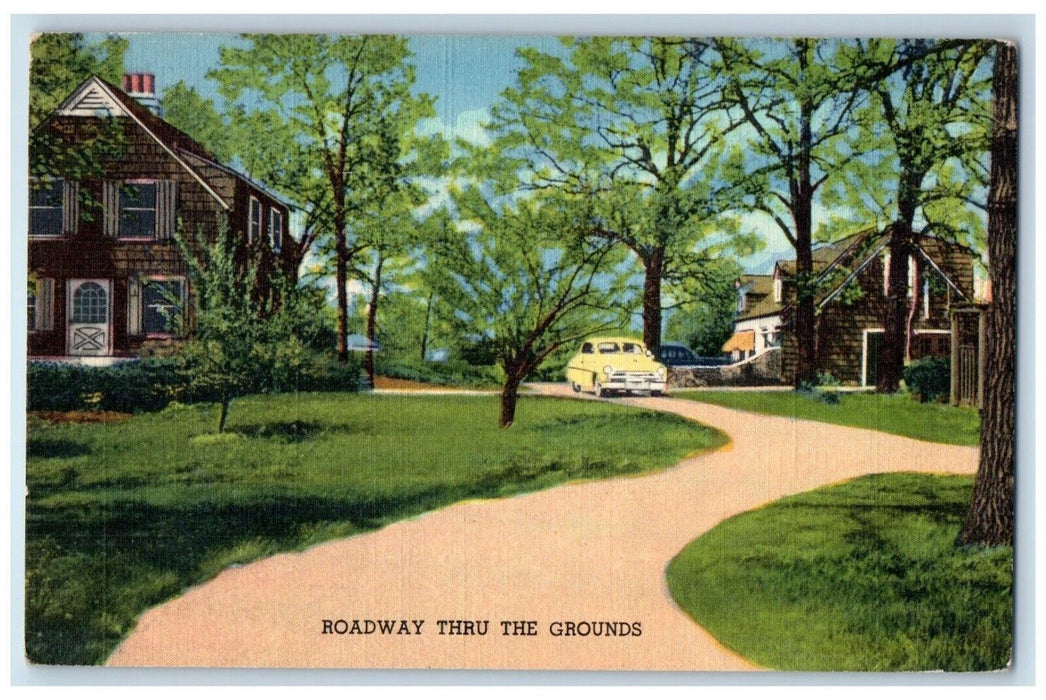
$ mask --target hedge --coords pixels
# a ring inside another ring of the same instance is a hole
[[[105,410],[130,413],[160,411],[173,400],[188,403],[217,401],[217,397],[197,390],[190,392],[185,372],[177,356],[130,361],[107,367],[96,367],[50,362],[30,362],[27,369],[27,408],[31,411]],[[275,393],[299,391],[356,391],[359,387],[359,362],[351,362],[345,365],[324,354],[315,354],[301,370],[291,375],[276,377],[259,376],[251,393]]]

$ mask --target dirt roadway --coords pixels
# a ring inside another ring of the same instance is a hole
[[[668,471],[648,476],[567,485],[507,499],[461,503],[366,534],[320,545],[301,553],[279,555],[224,573],[141,616],[137,627],[107,662],[115,666],[162,666],[672,670],[752,670],[756,668],[721,645],[673,604],[664,581],[665,564],[689,541],[727,517],[781,497],[864,474],[899,470],[974,473],[977,462],[976,448],[939,445],[858,429],[758,415],[672,398],[634,398],[626,403],[677,413],[724,430],[734,442],[722,451],[686,460]],[[352,621],[369,619],[424,620],[421,635],[322,634],[323,619]],[[552,621],[604,621],[640,622],[640,637],[551,636]],[[490,620],[486,636],[439,635],[438,620]],[[502,620],[535,620],[537,636],[504,636]],[[537,385],[542,393],[569,394],[563,385]]]

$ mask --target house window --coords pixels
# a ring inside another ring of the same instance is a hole
[[[147,335],[174,335],[176,331],[175,325],[183,305],[184,295],[184,279],[156,279],[148,280],[143,283],[143,291],[142,330]]]
[[[270,209],[269,233],[271,246],[277,253],[281,250],[283,231],[283,217],[282,212],[274,208]]]
[[[120,185],[119,196],[119,223],[118,235],[123,238],[154,238],[156,234],[157,210],[157,187],[155,182],[128,182]]]
[[[261,235],[262,209],[261,201],[251,196],[249,210],[249,235],[248,240],[252,243],[260,239]]]
[[[925,320],[930,318],[930,289],[929,278],[923,281],[922,319]]]
[[[58,236],[62,234],[64,194],[64,181],[60,180],[33,181],[30,185],[29,218],[29,235],[38,236]]]
[[[73,295],[73,323],[99,324],[108,322],[108,294],[105,288],[95,282],[86,282],[77,287]]]

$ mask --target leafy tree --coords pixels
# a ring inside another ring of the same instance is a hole
[[[993,72],[993,122],[991,148],[990,185],[988,200],[988,251],[992,298],[987,314],[980,462],[971,503],[961,537],[963,543],[993,546],[1013,545],[1014,532],[1015,440],[1016,421],[1015,396],[1017,197],[1018,149],[1018,63],[1016,47],[1013,43],[997,43]]]
[[[984,208],[975,198],[985,178],[990,116],[988,112],[989,86],[984,64],[991,45],[986,42],[939,42],[924,40],[871,40],[858,42],[865,70],[875,78],[866,85],[873,99],[857,113],[864,141],[875,146],[867,156],[850,164],[851,179],[844,185],[847,191],[837,202],[854,215],[889,220],[889,262],[885,330],[878,371],[877,391],[887,393],[897,391],[908,349],[923,282],[920,265],[913,270],[915,292],[909,300],[909,260],[915,253],[915,236],[931,233],[950,240],[983,237],[983,219],[974,207]]]
[[[255,293],[258,270],[253,261],[239,262],[238,243],[229,233],[227,221],[223,223],[212,240],[200,230],[186,237],[180,230],[175,238],[187,262],[193,298],[190,317],[184,311],[177,320],[185,328],[192,328],[193,337],[179,352],[191,390],[219,396],[220,409],[218,433],[225,431],[229,409],[233,399],[249,392],[257,375],[266,373],[268,357],[265,348],[271,329],[266,328],[266,319],[273,313],[271,297],[259,303]]]
[[[165,121],[188,134],[211,152],[219,162],[229,163],[234,159],[239,128],[223,115],[212,100],[201,95],[196,88],[188,86],[181,80],[166,89],[161,100]]]
[[[680,307],[670,316],[666,326],[667,336],[682,341],[700,356],[714,357],[722,354],[722,347],[732,334],[737,306],[737,290],[734,284],[741,272],[736,264],[731,261],[720,265],[708,275],[700,295]]]
[[[327,237],[331,244],[338,308],[337,349],[340,361],[348,361],[348,271],[354,257],[366,245],[350,238],[350,222],[370,205],[368,195],[391,175],[385,168],[398,162],[383,151],[389,144],[384,131],[402,134],[419,119],[432,115],[432,98],[411,94],[414,72],[406,39],[390,36],[282,35],[243,35],[246,46],[222,47],[220,67],[210,72],[228,106],[231,122],[241,125],[241,134],[265,134],[267,138],[238,138],[234,151],[248,171],[294,199],[308,212],[305,235],[297,246],[300,259],[318,238]]]
[[[121,38],[109,38],[96,45],[89,44],[81,33],[45,33],[34,39],[30,47],[31,57],[29,84],[29,157],[30,175],[41,178],[58,177],[73,180],[82,180],[100,176],[103,162],[117,156],[122,145],[122,132],[115,120],[104,120],[97,132],[87,137],[82,133],[73,138],[47,122],[62,101],[81,83],[94,74],[116,84],[121,80],[127,41]],[[86,199],[89,191],[84,187],[80,193]]]
[[[596,37],[563,39],[563,51],[553,54],[526,47],[519,52],[525,64],[518,74],[518,86],[505,91],[493,114],[499,157],[517,156],[526,187],[537,190],[556,188],[584,201],[592,216],[587,233],[624,247],[641,264],[643,272],[642,310],[644,342],[656,353],[661,340],[663,288],[671,285],[677,298],[685,291],[679,284],[698,275],[710,262],[733,250],[750,251],[758,243],[752,237],[739,235],[737,219],[728,214],[742,204],[744,192],[737,187],[745,154],[726,137],[742,123],[728,119],[722,89],[724,84],[714,69],[715,52],[707,42],[666,37],[644,38]]]
[[[370,163],[381,176],[371,179],[365,196],[369,206],[356,216],[350,226],[355,241],[367,263],[354,268],[355,276],[365,282],[370,289],[364,334],[371,341],[376,341],[380,301],[397,280],[416,268],[411,254],[418,246],[426,230],[414,212],[426,202],[426,191],[412,180],[423,169],[417,158],[409,160],[405,147],[413,139],[407,130],[414,126],[411,120],[398,124],[389,120],[381,120],[378,131],[380,147],[376,148],[372,158],[386,161]],[[364,367],[373,386],[375,370],[373,353],[365,353]]]
[[[454,310],[461,331],[477,339],[487,339],[496,348],[497,362],[504,372],[499,423],[504,428],[513,424],[519,387],[552,353],[589,335],[623,325],[620,287],[612,280],[613,242],[584,236],[588,218],[577,214],[562,198],[549,195],[512,202],[487,196],[477,187],[469,187],[454,196],[464,232],[452,231],[435,243],[435,264],[441,273],[437,290]]]
[[[126,38],[110,37],[95,45],[89,44],[83,35],[78,33],[43,33],[33,40],[30,47],[29,111],[30,131],[46,120],[69,94],[87,78],[96,75],[112,83],[119,84],[123,73],[124,57],[128,44]]]
[[[819,191],[832,176],[848,168],[857,152],[846,136],[851,135],[853,110],[862,96],[854,68],[860,56],[853,41],[803,38],[772,42],[764,39],[725,39],[714,41],[721,58],[718,68],[729,83],[728,98],[749,127],[749,178],[763,189],[756,208],[771,218],[796,252],[796,300],[792,328],[798,344],[797,385],[816,381],[815,318],[816,279],[813,269],[814,204]]]

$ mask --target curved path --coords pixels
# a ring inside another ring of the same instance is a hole
[[[132,635],[112,654],[109,665],[269,667],[702,670],[754,670],[754,666],[722,646],[674,605],[663,578],[666,564],[687,543],[723,519],[781,497],[867,473],[905,471],[975,473],[977,449],[927,443],[871,431],[747,413],[675,398],[622,399],[632,405],[673,412],[724,430],[734,441],[724,450],[685,460],[672,469],[649,476],[570,484],[512,498],[460,503],[366,534],[319,545],[301,553],[282,554],[231,570],[142,615]],[[425,620],[421,635],[321,635],[323,620],[388,619]],[[640,622],[640,637],[550,636],[550,622],[594,620]],[[437,620],[490,620],[487,636],[440,636]],[[500,620],[536,620],[536,636],[503,636]],[[543,394],[569,394],[563,385],[535,385]]]

